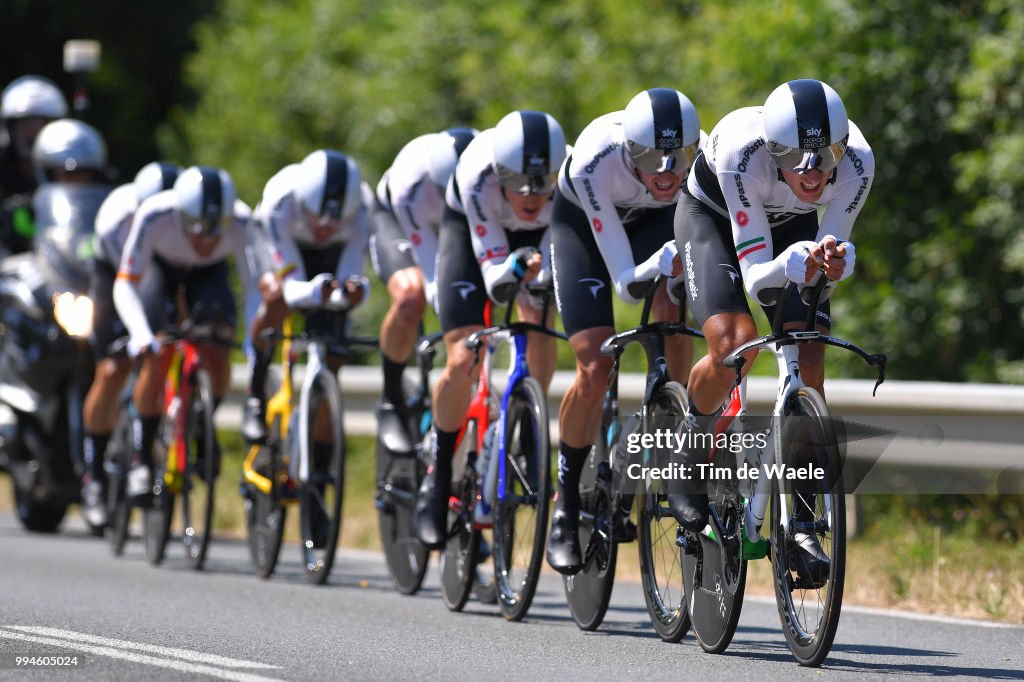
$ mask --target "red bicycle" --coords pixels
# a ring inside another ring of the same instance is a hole
[[[220,455],[213,423],[214,399],[210,375],[203,365],[199,347],[204,344],[234,346],[231,330],[218,325],[196,325],[187,321],[180,326],[165,330],[161,345],[174,345],[174,354],[164,387],[164,411],[160,434],[154,446],[155,483],[153,505],[144,513],[144,539],[147,559],[154,565],[162,562],[172,526],[176,499],[180,497],[183,541],[187,560],[197,571],[203,567],[212,530],[216,478],[220,468]]]

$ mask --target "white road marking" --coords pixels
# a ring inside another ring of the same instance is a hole
[[[4,626],[0,631],[0,638],[66,648],[81,652],[193,674],[201,674],[238,682],[279,682],[278,678],[272,678],[250,673],[216,667],[207,663],[219,661],[213,665],[222,665],[232,668],[246,667],[257,668],[275,668],[273,666],[184,650],[93,636],[80,633],[49,628],[21,626]],[[146,655],[137,651],[147,651],[151,653],[162,653],[187,660],[177,660]],[[22,630],[30,632],[44,631],[50,633],[61,633],[52,636],[41,634],[26,634],[10,630]],[[115,646],[105,646],[88,642],[107,642]]]

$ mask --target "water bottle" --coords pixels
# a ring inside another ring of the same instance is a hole
[[[478,525],[486,526],[493,524],[493,508],[496,498],[498,461],[497,450],[498,442],[495,437],[499,421],[492,421],[488,427],[484,437],[481,456],[478,460],[478,473],[482,479],[481,498],[474,508],[474,522]]]

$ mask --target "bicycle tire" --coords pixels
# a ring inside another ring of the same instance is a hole
[[[316,416],[321,406],[326,407],[334,442],[326,469],[318,468],[315,462],[310,462],[310,478],[299,485],[299,507],[302,555],[306,578],[311,583],[321,585],[326,583],[333,566],[341,529],[344,486],[345,444],[342,397],[336,376],[327,369],[321,369],[310,385],[308,401],[301,401],[300,422],[306,425],[306,433],[310,439],[308,446],[311,457],[313,452],[313,436]]]
[[[581,630],[592,631],[597,629],[605,617],[613,589],[618,547],[611,534],[612,492],[618,489],[610,462],[617,442],[610,442],[610,436],[617,438],[614,430],[618,428],[611,405],[606,395],[603,407],[601,428],[598,439],[587,458],[581,471],[579,484],[581,512],[588,514],[594,519],[593,526],[581,521],[579,525],[579,540],[584,562],[582,570],[574,575],[563,576],[563,587],[572,617]],[[595,527],[603,531],[595,534]]]
[[[426,470],[422,457],[404,458],[393,458],[384,448],[378,445],[376,462],[378,486],[377,501],[379,531],[386,562],[392,583],[399,593],[407,595],[414,594],[420,589],[428,568],[430,551],[417,538],[413,521],[413,513],[418,489]],[[430,447],[430,436],[429,431],[422,441],[423,451]]]
[[[454,469],[461,472],[461,478],[453,483],[453,493],[459,504],[449,504],[447,522],[447,540],[440,554],[440,578],[442,598],[447,608],[452,611],[461,611],[469,598],[476,578],[476,567],[478,559],[481,537],[480,531],[472,526],[472,508],[478,492],[476,467],[476,437],[474,429],[467,429],[453,458],[453,467],[461,461],[463,467]]]
[[[817,486],[813,510],[815,527],[823,551],[830,559],[829,574],[821,587],[810,588],[794,577],[787,550],[788,533],[781,523],[783,495],[796,504],[793,481],[785,480],[776,483],[772,501],[772,560],[776,599],[781,623],[788,647],[801,666],[816,667],[825,659],[830,651],[839,622],[845,581],[846,536],[845,531],[845,497],[843,493],[841,476],[835,476],[836,480]],[[840,471],[839,449],[833,425],[824,401],[814,389],[804,387],[794,392],[786,406],[782,443],[788,455],[793,459],[810,443],[810,454],[818,464],[834,474]],[[811,614],[818,614],[814,628],[810,628],[811,618],[808,613],[808,592],[814,593],[814,603],[810,605]]]
[[[544,557],[549,505],[550,441],[547,402],[540,384],[533,377],[526,377],[515,390],[509,403],[505,420],[505,473],[503,501],[496,501],[494,513],[494,568],[498,599],[503,617],[510,621],[518,621],[525,617],[534,597]],[[526,511],[525,518],[517,522],[518,512]],[[525,532],[525,545],[519,542]],[[516,550],[525,547],[526,554]]]
[[[154,469],[157,473],[155,480],[159,483],[155,488],[151,505],[143,510],[143,534],[146,559],[152,565],[162,564],[165,555],[174,513],[176,495],[165,483],[165,477],[168,446],[165,432],[155,441],[153,449],[153,459]],[[163,425],[160,431],[165,431]]]
[[[112,554],[116,556],[122,556],[129,534],[132,508],[126,496],[127,474],[131,465],[133,434],[132,420],[127,401],[122,402],[107,452],[108,468],[108,512],[110,523],[108,531]]]
[[[286,520],[286,508],[282,501],[282,481],[288,480],[281,454],[283,448],[280,417],[275,417],[268,426],[266,444],[252,446],[266,449],[265,453],[270,467],[266,473],[271,483],[271,492],[267,495],[254,486],[250,486],[250,497],[246,499],[247,542],[250,552],[250,557],[260,578],[267,579],[273,574],[280,554]],[[268,372],[265,395],[275,395],[280,387],[281,379],[278,373]]]
[[[218,469],[213,418],[213,396],[212,383],[208,372],[200,366],[193,375],[186,415],[184,441],[186,448],[186,469],[181,492],[183,530],[182,537],[186,559],[193,569],[201,570],[204,565],[213,529],[212,525],[215,499],[215,481]]]
[[[683,578],[682,549],[676,541],[680,536],[679,527],[668,506],[666,490],[661,480],[650,480],[646,485],[640,481],[641,495],[637,526],[640,569],[645,600],[652,625],[663,641],[674,643],[680,641],[691,627]],[[684,418],[687,405],[685,389],[676,382],[667,382],[661,389],[651,410],[652,422],[659,425],[663,419],[675,424]],[[659,468],[669,463],[668,453],[660,452],[653,464]]]

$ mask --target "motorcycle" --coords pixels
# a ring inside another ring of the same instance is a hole
[[[92,303],[87,294],[92,257],[95,215],[111,188],[100,184],[48,183],[40,186],[33,197],[36,233],[33,251],[9,256],[0,262],[0,467],[6,468],[12,479],[17,516],[25,529],[36,532],[56,532],[70,505],[79,501],[83,468],[82,443],[82,406],[95,369],[89,344],[92,328]]]

